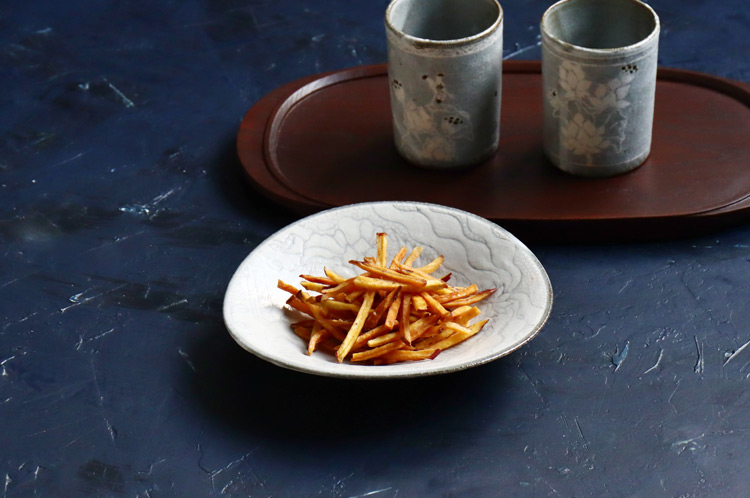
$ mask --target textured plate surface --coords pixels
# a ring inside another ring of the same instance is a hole
[[[542,328],[550,313],[552,304],[552,289],[546,272],[532,252],[509,232],[483,218],[452,208],[433,204],[406,202],[375,202],[358,204],[327,210],[300,220],[277,232],[252,251],[237,269],[228,286],[224,302],[224,320],[231,335],[242,347],[259,357],[280,366],[317,375],[353,378],[397,378],[449,373],[482,364],[503,356],[525,344]],[[419,261],[427,262],[441,254],[445,256],[444,270],[452,273],[452,285],[477,284],[481,289],[497,287],[498,292],[480,304],[482,317],[491,319],[480,333],[464,343],[443,352],[434,360],[382,366],[337,363],[334,357],[320,351],[308,357],[305,343],[291,331],[289,324],[300,317],[284,307],[289,294],[276,288],[278,278],[297,286],[302,273],[321,274],[325,266],[346,277],[362,272],[348,264],[349,260],[375,255],[376,232],[388,233],[389,259],[402,244],[410,249],[419,245],[425,247]]]

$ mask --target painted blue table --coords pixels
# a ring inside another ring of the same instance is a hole
[[[646,243],[600,244],[529,244],[551,275],[556,301],[548,325],[529,345],[499,361],[457,374],[399,382],[363,383],[307,376],[269,365],[240,349],[227,334],[221,318],[223,292],[236,267],[259,242],[300,216],[258,195],[246,184],[235,150],[236,132],[244,114],[261,97],[286,82],[315,73],[385,61],[384,1],[214,0],[176,2],[33,0],[0,4],[0,497],[324,496],[353,497],[492,496],[746,496],[750,481],[750,225],[741,225],[708,235]],[[750,76],[750,6],[744,0],[706,1],[652,0],[663,24],[659,64],[749,82]],[[505,1],[505,58],[539,60],[538,20],[549,3],[541,0]]]

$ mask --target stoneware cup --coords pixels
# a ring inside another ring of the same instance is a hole
[[[652,8],[638,0],[562,0],[551,6],[541,19],[543,89],[544,93],[544,121],[543,140],[545,152],[549,159],[562,170],[575,175],[604,177],[623,173],[639,167],[650,154],[656,80],[658,43],[660,24],[658,17]]]
[[[415,165],[437,169],[452,169],[476,165],[496,153],[499,141],[502,71],[502,47],[503,11],[497,0],[393,0],[387,8],[385,18],[388,53],[388,67],[395,145],[400,154]]]

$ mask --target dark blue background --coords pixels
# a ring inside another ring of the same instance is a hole
[[[225,496],[279,497],[548,496],[745,496],[750,485],[750,227],[743,226],[701,237],[640,244],[531,244],[552,278],[556,301],[548,326],[530,344],[502,360],[459,374],[410,381],[365,383],[311,377],[270,366],[240,349],[227,334],[220,315],[224,290],[236,266],[260,242],[298,216],[258,196],[245,183],[235,151],[235,135],[243,115],[261,96],[289,80],[325,71],[385,61],[384,1],[259,1],[28,0],[0,4],[0,480],[0,496],[100,497]],[[750,82],[750,5],[744,0],[652,0],[662,22],[660,64]],[[540,59],[538,22],[549,1],[505,0],[505,56],[514,59]]]

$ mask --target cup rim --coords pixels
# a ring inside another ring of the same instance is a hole
[[[391,20],[391,12],[395,5],[403,0],[391,0],[385,12],[385,23],[387,28],[395,35],[411,42],[423,48],[444,48],[470,44],[487,37],[497,30],[503,21],[504,13],[502,8],[498,0],[490,0],[497,8],[498,12],[497,17],[489,27],[482,31],[473,35],[466,37],[447,40],[436,40],[418,37],[406,33],[394,26]]]
[[[553,11],[558,9],[562,5],[570,2],[581,1],[579,0],[559,0],[548,8],[542,16],[540,23],[540,30],[543,36],[553,41],[564,48],[593,56],[613,56],[625,52],[631,52],[636,51],[650,44],[656,38],[658,38],[660,30],[660,20],[654,9],[646,3],[640,0],[624,0],[632,3],[637,4],[646,9],[650,14],[654,21],[654,28],[646,37],[632,44],[619,47],[609,48],[592,48],[574,44],[563,40],[549,32],[545,27],[548,17]]]

